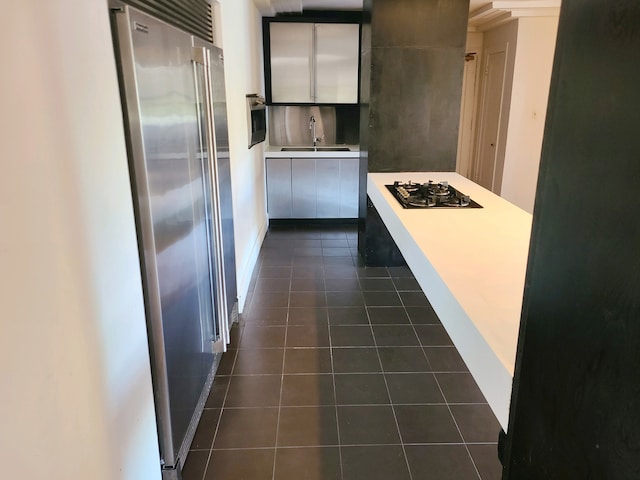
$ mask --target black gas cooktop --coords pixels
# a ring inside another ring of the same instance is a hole
[[[393,185],[385,185],[403,207],[408,209],[413,208],[483,208],[478,203],[472,200],[466,195],[449,185],[447,181],[422,183],[405,182],[395,181]]]

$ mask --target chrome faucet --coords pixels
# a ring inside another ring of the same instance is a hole
[[[318,142],[321,142],[324,135],[320,138],[316,136],[316,121],[315,116],[312,115],[309,120],[309,128],[312,132],[312,139],[313,147],[316,147]]]

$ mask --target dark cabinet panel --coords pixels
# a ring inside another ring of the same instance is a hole
[[[633,61],[640,50],[640,7],[636,1],[563,0],[562,5],[534,216],[532,238],[509,421],[504,479],[514,480],[541,479],[640,479],[640,382],[638,372],[640,358],[640,218],[637,213],[640,206],[640,137],[637,130],[640,123],[640,63]],[[603,192],[613,192],[610,199],[603,198]]]

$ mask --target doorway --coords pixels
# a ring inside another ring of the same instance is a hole
[[[458,149],[456,164],[456,172],[472,180],[473,137],[474,139],[476,120],[476,100],[478,84],[479,63],[480,61],[476,52],[471,52],[467,49],[464,68],[459,132]]]
[[[500,136],[501,131],[508,44],[485,50],[484,61],[481,102],[480,107],[476,155],[473,160],[472,171],[472,179],[477,183],[499,195],[501,190],[502,176],[504,164],[504,139]]]

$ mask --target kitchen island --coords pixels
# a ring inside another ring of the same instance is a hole
[[[532,216],[526,212],[458,174],[449,172],[396,173],[368,173],[367,193],[420,285],[465,362],[503,428],[507,429],[510,400],[531,228]],[[395,181],[410,181],[418,183],[448,181],[451,185],[483,206],[482,209],[452,208],[404,209],[384,186]]]

